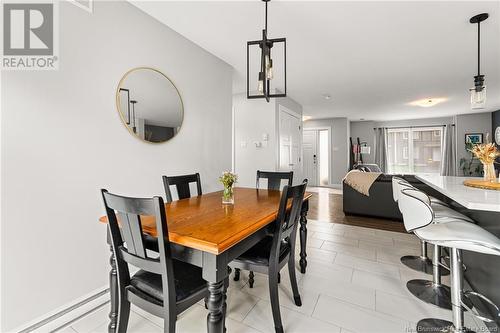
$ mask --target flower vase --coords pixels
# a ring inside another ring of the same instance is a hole
[[[483,169],[484,173],[483,178],[485,181],[492,182],[496,182],[496,175],[495,168],[493,162],[489,163],[483,163]]]
[[[224,187],[222,199],[222,203],[225,204],[231,205],[234,204],[234,195],[233,186],[227,186],[229,187]]]

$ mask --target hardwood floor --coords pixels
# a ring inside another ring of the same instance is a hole
[[[332,193],[334,191],[326,189],[318,189],[309,192],[314,192],[313,195],[310,199],[310,205],[308,214],[308,218],[321,221],[371,228],[406,233],[402,222],[388,220],[375,218],[356,216],[348,216],[344,215],[342,205],[342,194]]]

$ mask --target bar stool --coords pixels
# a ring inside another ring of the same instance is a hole
[[[414,296],[427,303],[432,304],[445,309],[452,309],[450,288],[441,282],[441,276],[449,274],[441,263],[441,247],[434,245],[433,254],[433,259],[431,263],[433,280],[419,279],[414,279],[407,282],[407,288]],[[432,223],[447,223],[459,220],[469,222],[474,222],[464,215],[459,213],[448,207],[438,204],[432,204],[428,195],[406,182],[398,181],[395,186],[397,194],[406,189],[411,189],[417,192],[418,196],[431,207],[433,214],[433,218]]]
[[[421,240],[421,254],[417,256],[410,255],[401,257],[401,262],[406,266],[414,270],[428,274],[434,274],[435,268],[432,260],[428,257],[427,244]],[[455,217],[457,218],[471,221],[468,217],[453,210],[443,202],[441,200],[427,196],[430,202],[435,211],[437,217],[442,218],[443,222],[447,217]],[[404,179],[399,177],[394,176],[392,179],[393,201],[397,202],[402,188],[410,188],[417,189]],[[448,273],[439,267],[438,269],[440,273],[445,275]]]
[[[422,197],[421,193],[412,189],[403,189],[399,198],[399,206],[403,215],[405,227],[416,234],[422,240],[438,246],[450,248],[451,268],[451,286],[452,322],[434,318],[428,318],[418,321],[417,332],[474,332],[464,326],[463,306],[471,310],[463,301],[464,294],[472,293],[492,305],[500,317],[500,309],[484,296],[476,293],[463,291],[463,268],[461,251],[464,250],[500,256],[500,239],[482,228],[472,223],[461,220],[457,220],[446,223],[433,223],[434,215],[432,208]],[[482,317],[473,312],[476,317],[493,323],[493,319]]]

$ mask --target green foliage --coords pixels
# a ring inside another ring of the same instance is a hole
[[[226,171],[219,177],[219,181],[222,183],[225,188],[231,188],[237,181],[237,175],[232,173],[228,171]]]

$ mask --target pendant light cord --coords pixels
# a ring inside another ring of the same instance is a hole
[[[481,42],[480,35],[480,22],[478,22],[478,47],[477,51],[478,55],[478,77],[480,74],[480,40]]]
[[[265,4],[265,25],[266,37],[267,35],[267,31],[268,25],[267,27],[268,18],[267,20],[268,16],[268,1],[266,1]]]

